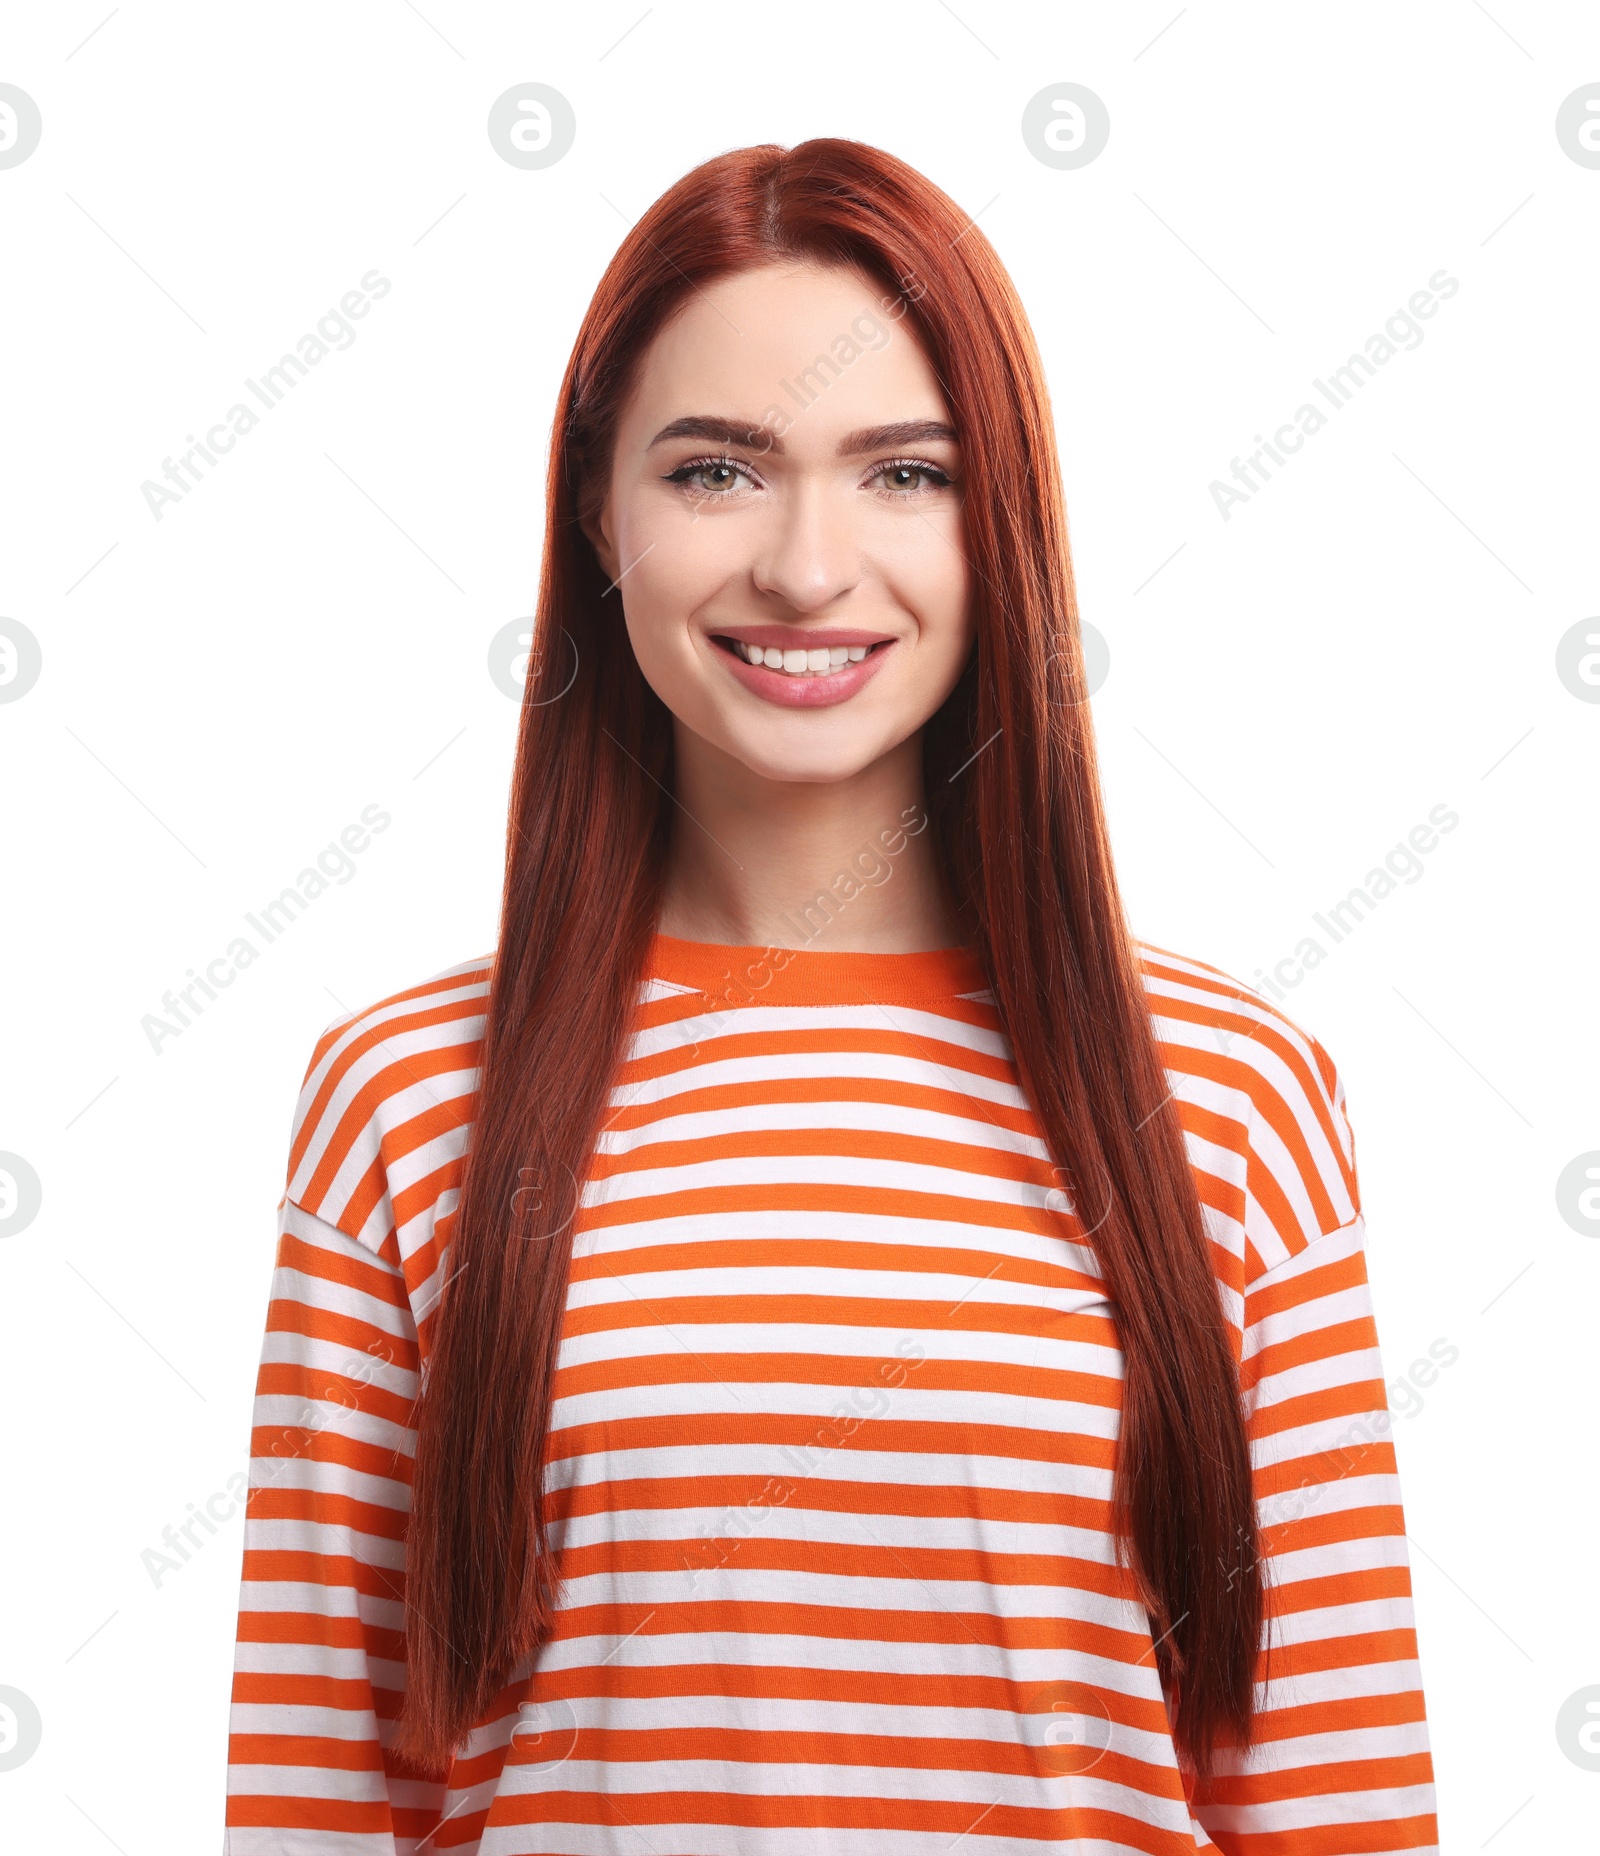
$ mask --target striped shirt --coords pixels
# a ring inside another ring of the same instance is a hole
[[[563,1856],[1002,1856],[1041,1849],[1315,1856],[1436,1848],[1432,1777],[1404,1534],[1343,1086],[1322,1046],[1254,992],[1213,967],[1139,942],[1140,969],[1182,1124],[1239,1364],[1267,1562],[1269,1623],[1255,1748],[1224,1752],[1209,1796],[1191,1801],[1174,1752],[1149,1626],[1108,1531],[1122,1369],[1111,1303],[1026,1102],[981,966],[966,949],[887,955],[726,947],[655,937],[632,1036],[575,1218],[546,1477],[562,1589],[556,1629],[471,1732],[445,1781],[417,1781],[385,1761],[404,1691],[404,1568],[415,1398],[472,1119],[489,964],[470,962],[331,1025],[316,1044],[296,1113],[256,1409],[233,1705],[228,1821],[231,1856],[559,1852]]]

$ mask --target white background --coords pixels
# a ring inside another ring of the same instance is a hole
[[[1594,1570],[1593,1333],[1600,1246],[1557,1212],[1557,1176],[1600,1142],[1595,1070],[1596,770],[1600,712],[1557,679],[1557,641],[1594,613],[1600,173],[1567,157],[1553,127],[1563,97],[1600,77],[1600,15],[1575,3],[1003,7],[460,6],[56,6],[9,18],[0,75],[38,102],[44,138],[1,182],[0,609],[41,641],[39,684],[0,712],[5,939],[0,1144],[38,1170],[44,1209],[0,1248],[5,1526],[0,1535],[0,1682],[32,1697],[45,1722],[40,1751],[0,1779],[0,1833],[14,1849],[153,1855],[217,1847],[240,1544],[237,1518],[157,1588],[140,1556],[243,1467],[292,1105],[314,1040],[330,1019],[491,947],[516,709],[487,675],[489,637],[532,608],[550,409],[580,313],[624,229],[679,173],[726,147],[844,133],[908,158],[976,216],[1014,275],[1047,358],[1084,614],[1111,652],[1094,708],[1120,868],[1136,933],[1253,981],[1442,803],[1461,823],[1284,1001],[1338,1062],[1355,1131],[1386,1374],[1392,1383],[1438,1339],[1460,1351],[1396,1430],[1446,1851],[1592,1848],[1600,1785],[1557,1747],[1557,1707],[1600,1676]],[[372,802],[394,823],[198,1022],[154,1053],[140,1022]],[[140,490],[375,266],[393,290],[210,477],[156,521]],[[1442,266],[1460,290],[1275,479],[1223,520],[1208,489]],[[525,79],[554,85],[577,111],[572,152],[542,172],[509,166],[485,134],[493,99]],[[1105,99],[1112,136],[1091,166],[1052,170],[1023,145],[1021,111],[1040,86],[1070,79]]]

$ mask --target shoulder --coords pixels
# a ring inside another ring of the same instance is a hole
[[[477,1086],[492,959],[488,955],[453,967],[332,1022],[316,1041],[296,1105],[284,1198],[396,1264],[404,1265],[420,1250],[431,1247],[435,1224],[455,1203]]]
[[[1243,1284],[1360,1216],[1355,1148],[1342,1078],[1324,1045],[1295,1019],[1248,984],[1209,963],[1137,940],[1136,947],[1163,1063],[1169,1074],[1213,1231],[1237,1254]]]

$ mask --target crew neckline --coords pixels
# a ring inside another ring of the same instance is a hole
[[[988,981],[976,948],[967,946],[904,952],[878,952],[699,942],[659,933],[654,934],[648,954],[648,974],[659,981],[703,994],[720,1008],[782,1004],[909,1003],[942,1000],[987,991]]]

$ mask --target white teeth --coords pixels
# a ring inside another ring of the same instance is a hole
[[[828,675],[848,662],[860,662],[867,656],[870,647],[862,645],[783,650],[750,642],[734,641],[736,649],[750,664],[784,672],[791,675]]]

